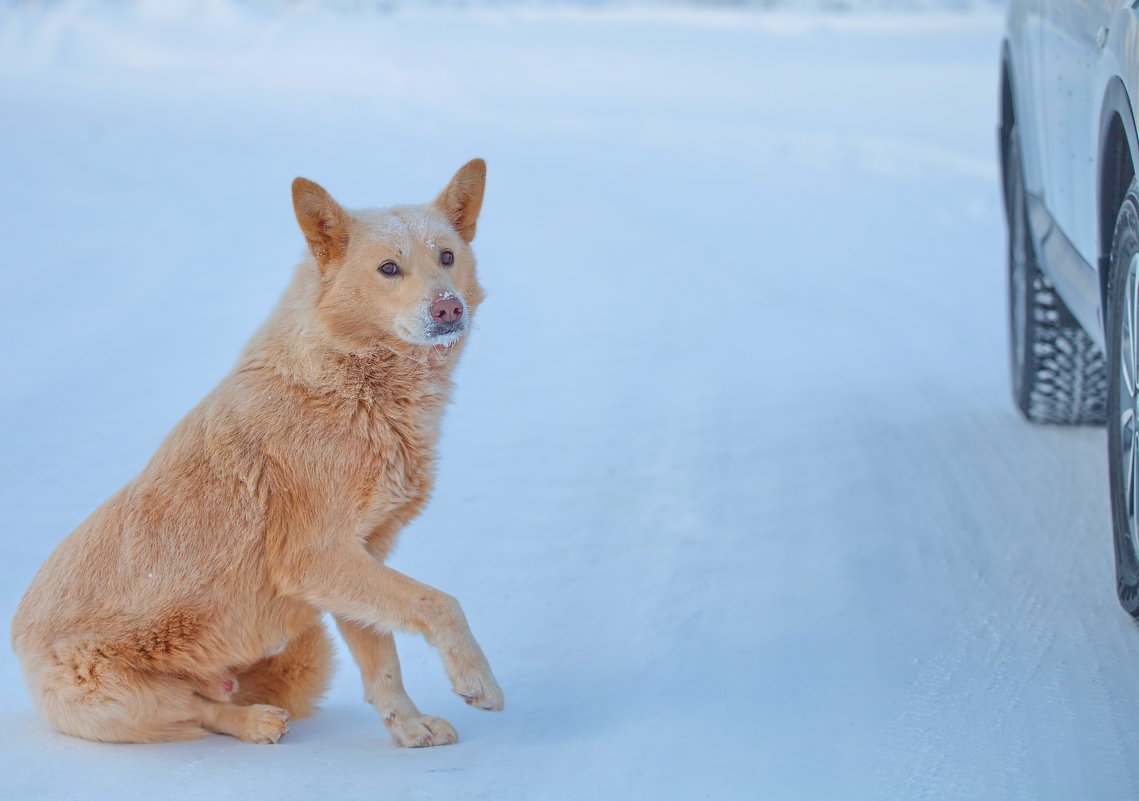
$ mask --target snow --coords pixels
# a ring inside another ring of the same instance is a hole
[[[1001,15],[985,2],[967,13],[849,14],[639,5],[578,9],[562,6],[399,7],[393,12],[155,1],[118,5],[84,2],[5,6],[0,17],[0,222],[5,290],[0,296],[0,509],[2,626],[45,556],[84,516],[141,468],[165,433],[222,376],[277,298],[304,246],[290,207],[289,182],[299,174],[318,181],[349,208],[430,200],[469,157],[488,160],[488,189],[475,246],[487,291],[444,428],[437,493],[427,512],[405,531],[392,566],[459,597],[508,697],[505,713],[474,712],[451,694],[435,653],[414,637],[399,640],[409,692],[423,711],[455,722],[461,743],[423,751],[394,748],[345,653],[323,710],[272,748],[221,737],[167,746],[107,746],[52,734],[35,715],[12,655],[0,656],[0,796],[25,799],[239,798],[606,799],[905,798],[1107,799],[1132,797],[1139,777],[1139,630],[1114,602],[1103,431],[1031,427],[1014,413],[1007,381],[1002,226],[994,144]]]

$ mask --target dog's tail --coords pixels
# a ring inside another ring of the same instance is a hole
[[[332,643],[319,617],[312,624],[290,640],[280,652],[259,661],[238,675],[238,689],[233,700],[238,704],[268,704],[285,708],[294,719],[311,715],[327,689],[333,664]]]

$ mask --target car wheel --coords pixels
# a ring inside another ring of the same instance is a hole
[[[1106,372],[1102,353],[1076,320],[1038,266],[1028,220],[1019,141],[1015,127],[1010,132],[1006,155],[1005,191],[1008,221],[1008,250],[1010,362],[1014,400],[1026,418],[1036,423],[1102,425],[1105,420]]]
[[[1117,575],[1117,592],[1122,605],[1131,615],[1139,616],[1139,530],[1136,511],[1139,497],[1139,424],[1136,413],[1139,408],[1139,192],[1136,181],[1132,180],[1117,218],[1113,236],[1110,263],[1110,286],[1108,346],[1109,354],[1108,423],[1109,476]]]

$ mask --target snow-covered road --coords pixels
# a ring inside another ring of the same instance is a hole
[[[994,140],[1000,18],[996,14],[825,17],[644,9],[270,14],[216,2],[199,11],[155,1],[121,9],[96,3],[6,6],[0,16],[0,234],[5,292],[0,293],[0,539],[0,634],[41,560],[85,515],[142,467],[165,432],[224,374],[283,286],[302,248],[287,189],[295,174],[318,180],[349,207],[427,200],[468,157],[488,159],[488,192],[476,247],[488,293],[444,430],[439,487],[429,511],[406,531],[392,565],[459,597],[508,695],[504,714],[475,713],[450,694],[435,654],[413,637],[400,640],[409,691],[424,711],[451,718],[463,739],[454,748],[396,750],[344,657],[323,711],[273,748],[218,737],[183,745],[111,747],[51,734],[34,714],[12,655],[0,656],[0,798],[760,799],[1112,799],[1139,793],[1139,630],[1114,601],[1103,431],[1033,428],[1016,415],[1007,390],[1002,229]]]

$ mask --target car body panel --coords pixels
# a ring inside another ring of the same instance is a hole
[[[1101,349],[1104,347],[1104,330],[1102,317],[1099,279],[1097,270],[1086,262],[1075,246],[1058,225],[1038,195],[1027,194],[1027,201],[1030,227],[1035,240],[1038,262],[1064,300],[1068,308]]]
[[[1044,129],[1042,105],[1039,101],[1040,85],[1039,42],[1044,0],[1015,0],[1010,6],[1007,26],[1008,36],[1005,46],[1005,68],[1009,74],[1013,91],[1013,103],[1018,124],[1034,131]],[[1023,176],[1028,192],[1041,194],[1043,156],[1039,151],[1042,137],[1021,137]]]
[[[1094,166],[1097,161],[1099,108],[1107,78],[1101,76],[1106,49],[1099,42],[1106,42],[1113,9],[1122,0],[1045,0],[1044,19],[1041,26],[1042,86],[1041,100],[1046,124],[1039,132],[1044,133],[1043,198],[1058,226],[1087,262],[1094,263],[1098,237],[1094,213],[1098,180]]]
[[[1116,114],[1123,124],[1131,164],[1137,164],[1134,108],[1131,102],[1139,64],[1139,0],[1015,0],[1010,4],[1005,55],[1021,148],[1031,227],[1041,269],[1048,275],[1074,316],[1102,349],[1104,342],[1107,277],[1100,274],[1102,260],[1109,251],[1113,216],[1105,220],[1100,207],[1105,177],[1102,165]],[[1110,196],[1121,198],[1125,187],[1111,187]]]

